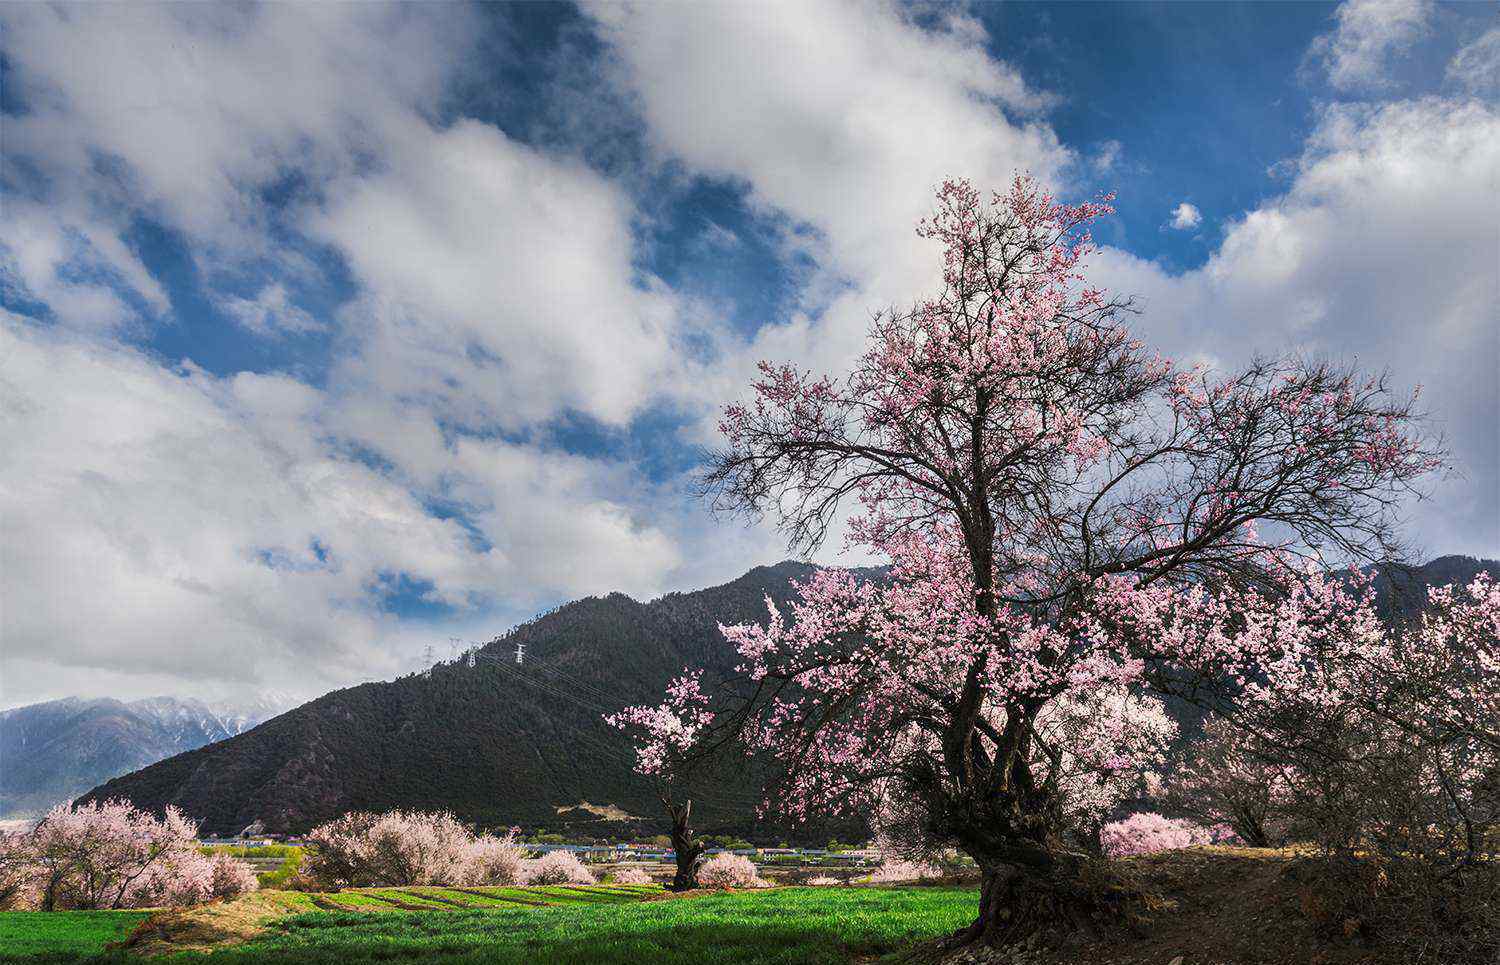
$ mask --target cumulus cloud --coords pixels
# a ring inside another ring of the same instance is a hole
[[[1202,223],[1202,216],[1200,210],[1194,205],[1185,201],[1180,203],[1173,209],[1169,223],[1170,227],[1176,230],[1194,230]]]
[[[1475,40],[1459,49],[1449,64],[1446,74],[1448,80],[1475,94],[1488,95],[1500,94],[1500,28],[1492,28]]]
[[[1,280],[11,304],[39,304],[52,329],[9,315],[2,352],[7,475],[28,474],[5,492],[5,703],[63,693],[90,680],[136,680],[144,691],[174,674],[199,686],[217,680],[312,685],[389,674],[423,629],[389,613],[392,593],[420,599],[482,635],[557,599],[618,589],[650,596],[683,568],[681,523],[628,463],[567,453],[545,444],[545,423],[571,412],[619,425],[670,388],[683,363],[674,347],[677,299],[634,266],[631,199],[577,161],[532,150],[479,122],[438,123],[440,95],[469,65],[475,27],[466,8],[266,7],[7,8],[4,49],[24,112],[6,116],[6,175],[25,188],[27,171],[46,171],[46,181],[8,196]],[[182,234],[207,284],[270,264],[298,278],[309,266],[280,247],[288,232],[340,254],[353,272],[357,295],[337,318],[315,317],[277,280],[247,295],[211,293],[232,321],[260,335],[298,334],[335,323],[335,362],[325,390],[276,374],[216,377],[197,368],[171,369],[117,340],[171,320],[169,300],[124,236],[142,215]],[[282,203],[267,204],[267,192],[290,182]]]
[[[290,378],[249,374],[219,379],[191,366],[169,371],[139,353],[39,329],[11,316],[0,330],[0,468],[8,482],[0,491],[6,602],[3,617],[5,660],[29,662],[27,679],[6,673],[5,702],[60,689],[69,674],[96,666],[155,680],[169,674],[202,684],[238,681],[296,691],[404,670],[412,633],[388,612],[388,592],[405,587],[435,606],[503,605],[522,614],[549,601],[615,587],[646,594],[660,590],[659,574],[681,562],[672,541],[615,494],[630,492],[630,467],[517,445],[472,440],[455,445],[448,461],[449,484],[440,493],[425,491],[345,451],[329,436],[341,402]],[[459,519],[434,517],[426,500],[439,495],[465,508],[480,537]]]
[[[902,7],[885,3],[647,5],[591,7],[617,59],[619,81],[634,95],[647,124],[647,137],[665,159],[683,162],[700,174],[746,186],[753,207],[788,224],[787,249],[815,257],[821,269],[808,284],[801,313],[762,328],[748,350],[730,352],[717,372],[698,383],[707,399],[721,401],[742,392],[755,358],[795,358],[816,368],[838,368],[857,348],[873,309],[916,297],[939,279],[932,247],[912,233],[916,220],[929,213],[933,189],[946,178],[965,175],[981,185],[1002,186],[1019,170],[1052,182],[1075,157],[1035,113],[1051,99],[1028,86],[1018,72],[988,55],[983,25],[953,10],[935,23],[917,24]]]
[[[268,337],[277,335],[306,333],[321,330],[324,325],[292,301],[285,287],[279,283],[272,283],[263,288],[252,298],[225,295],[219,299],[219,307],[237,323],[246,329],[259,335]]]
[[[633,261],[632,202],[623,190],[575,160],[543,154],[482,123],[466,121],[397,146],[384,173],[342,185],[322,210],[309,216],[310,231],[344,251],[364,290],[360,301],[345,314],[362,348],[341,374],[389,394],[427,400],[464,425],[498,424],[512,430],[571,409],[615,425],[625,422],[648,401],[682,380],[673,334],[680,319],[674,297],[659,284],[641,282]]]
[[[1382,90],[1393,86],[1388,70],[1393,61],[1407,51],[1430,31],[1435,7],[1431,0],[1347,0],[1337,9],[1335,29],[1315,41],[1309,52],[1310,59],[1325,71],[1329,83],[1339,91]]]

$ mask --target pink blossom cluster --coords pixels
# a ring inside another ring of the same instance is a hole
[[[258,888],[258,881],[247,863],[225,854],[204,855],[196,843],[197,826],[172,807],[160,818],[132,806],[128,801],[112,800],[54,807],[32,831],[0,838],[0,900],[10,907],[43,909],[115,909],[197,904],[216,898],[233,898]]]
[[[699,867],[697,878],[702,887],[720,889],[765,887],[767,883],[761,879],[753,862],[745,856],[727,852],[712,856]]]
[[[625,885],[644,885],[653,884],[655,880],[645,869],[631,867],[618,870],[612,873],[610,879],[611,883]]]
[[[407,812],[398,810],[382,814],[352,811],[309,832],[310,851],[306,863],[306,874],[326,887],[441,885],[512,885],[522,883],[524,851],[517,843],[515,828],[503,836],[476,834],[449,812]]]
[[[666,701],[659,706],[632,706],[603,719],[612,726],[637,734],[637,771],[643,774],[662,776],[669,770],[675,759],[692,746],[704,727],[712,720],[708,698],[701,689],[702,673],[698,671],[682,675],[669,684]]]
[[[1138,812],[1123,820],[1104,824],[1100,837],[1105,854],[1111,857],[1121,857],[1150,854],[1208,844],[1222,844],[1235,842],[1234,834],[1225,826],[1204,828],[1183,819],[1169,818],[1153,812]]]
[[[573,852],[559,850],[549,852],[538,859],[525,862],[522,868],[522,878],[527,885],[593,884],[596,880],[594,875]]]

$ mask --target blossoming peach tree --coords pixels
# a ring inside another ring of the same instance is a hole
[[[1381,379],[1298,358],[1258,361],[1227,376],[1177,365],[1147,350],[1121,323],[1131,307],[1085,282],[1090,222],[1111,211],[1107,202],[1062,205],[1029,179],[1017,178],[1007,191],[986,197],[965,181],[945,182],[918,233],[943,247],[943,286],[936,296],[874,318],[866,350],[847,374],[836,378],[763,362],[751,401],[726,407],[721,428],[726,441],[704,476],[704,492],[718,510],[774,516],[798,550],[817,546],[851,506],[850,541],[890,562],[882,579],[825,568],[800,585],[788,613],[771,606],[765,624],[724,627],[747,683],[731,693],[705,690],[693,672],[674,683],[662,708],[639,708],[640,770],[654,774],[671,756],[738,742],[779,762],[784,777],[773,803],[793,816],[862,810],[921,849],[959,848],[983,873],[979,915],[962,940],[995,943],[1078,926],[1098,910],[1084,886],[1076,829],[1153,770],[1172,726],[1145,686],[1174,661],[1176,638],[1150,639],[1117,611],[1152,613],[1183,595],[1257,586],[1269,594],[1292,558],[1334,553],[1349,559],[1385,558],[1398,548],[1392,531],[1399,502],[1442,459],[1424,435],[1411,398],[1394,397]],[[1237,653],[1234,631],[1221,644]]]

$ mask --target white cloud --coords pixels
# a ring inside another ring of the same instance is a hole
[[[679,318],[674,298],[657,283],[639,281],[633,258],[632,203],[622,190],[576,161],[545,155],[477,122],[462,123],[399,145],[382,174],[341,184],[323,210],[309,217],[311,231],[344,250],[365,294],[345,315],[362,346],[340,377],[364,382],[385,393],[424,400],[465,425],[497,424],[514,429],[572,409],[616,425],[627,420],[652,398],[670,391],[682,366],[673,341]]]
[[[218,306],[241,326],[254,333],[266,337],[287,334],[297,334],[317,331],[326,327],[292,301],[285,287],[279,283],[272,283],[265,287],[252,298],[226,296],[219,299]]]
[[[650,4],[591,7],[618,60],[620,81],[637,97],[650,140],[665,158],[681,160],[696,172],[746,185],[752,206],[791,223],[786,247],[811,253],[821,266],[805,291],[804,313],[762,328],[748,350],[730,351],[717,371],[697,382],[703,398],[716,404],[745,391],[755,358],[794,358],[816,369],[838,369],[858,350],[871,310],[919,296],[939,280],[934,247],[914,235],[913,226],[930,211],[934,189],[947,178],[963,175],[984,186],[1000,186],[1025,169],[1050,182],[1075,158],[1033,114],[1051,99],[1027,86],[1018,72],[988,56],[984,26],[956,11],[926,30],[894,4],[841,2],[817,4]]]
[[[63,692],[92,670],[137,676],[151,690],[169,675],[206,687],[235,681],[301,691],[404,670],[417,631],[380,610],[380,586],[399,574],[432,586],[430,600],[461,607],[481,601],[521,614],[550,600],[617,589],[646,594],[662,590],[662,575],[683,562],[673,541],[634,504],[630,467],[485,439],[459,442],[448,453],[443,491],[424,490],[344,455],[329,430],[344,402],[286,377],[243,374],[221,380],[192,367],[170,372],[138,353],[43,331],[10,316],[0,332],[0,521],[0,568],[5,572],[3,704]],[[459,501],[492,546],[476,545],[458,520],[434,518],[423,503],[428,494]]]
[[[1447,79],[1475,94],[1500,94],[1500,27],[1491,29],[1472,42],[1462,47],[1454,56],[1447,69]]]
[[[1194,205],[1185,201],[1180,203],[1173,209],[1169,227],[1178,230],[1194,230],[1202,223],[1202,216],[1200,210]]]
[[[1329,84],[1342,91],[1379,90],[1394,86],[1388,71],[1393,60],[1406,52],[1430,31],[1435,7],[1430,0],[1347,0],[1337,9],[1335,30],[1315,40],[1309,52],[1310,57],[1325,70]]]
[[[270,253],[261,190],[294,172],[312,185],[353,172],[380,155],[384,144],[423,124],[423,112],[467,57],[475,33],[471,11],[455,6],[439,11],[371,4],[235,6],[181,5],[8,6],[3,12],[10,82],[29,110],[6,118],[6,155],[36,163],[63,197],[94,196],[100,220],[117,221],[142,207],[192,235],[197,256],[236,258]]]

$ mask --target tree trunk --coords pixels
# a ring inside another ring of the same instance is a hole
[[[1016,865],[981,865],[980,909],[975,921],[954,935],[952,945],[1006,946],[1029,941],[1061,946],[1093,935],[1115,915],[1124,893],[1120,888],[1090,887],[1081,874],[1082,861],[1066,860],[1048,872]]]
[[[697,888],[697,869],[699,860],[705,852],[703,844],[696,839],[689,825],[691,810],[691,800],[680,808],[668,802],[668,811],[672,821],[671,838],[675,854],[676,869],[671,889],[678,892]]]

